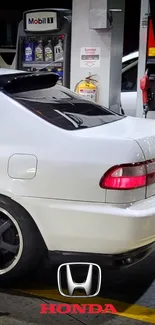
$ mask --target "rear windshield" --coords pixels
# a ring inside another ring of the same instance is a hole
[[[57,127],[68,130],[73,130],[89,128],[105,124],[115,122],[125,117],[115,113],[101,106],[89,101],[84,100],[83,98],[79,96],[75,93],[64,87],[57,85],[51,88],[35,90],[17,93],[14,93],[11,97],[33,112]]]

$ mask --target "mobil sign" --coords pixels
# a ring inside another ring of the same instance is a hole
[[[53,18],[52,17],[48,17],[46,18],[36,18],[38,19],[34,18],[29,18],[28,20],[28,24],[52,24],[53,22]]]
[[[57,30],[57,14],[56,12],[48,11],[43,11],[33,12],[35,11],[26,13],[26,18],[25,16],[26,22],[25,26],[26,31],[37,31],[35,32],[42,31]]]

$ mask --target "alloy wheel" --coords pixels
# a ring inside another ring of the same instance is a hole
[[[0,209],[0,275],[5,274],[12,270],[18,262],[19,261],[22,254],[23,248],[23,239],[22,234],[17,222],[16,221],[10,213],[9,213],[5,210],[1,208]]]

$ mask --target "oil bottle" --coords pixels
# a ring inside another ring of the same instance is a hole
[[[24,61],[27,62],[32,62],[33,60],[33,43],[29,42],[26,42],[25,46],[24,47]]]
[[[35,61],[43,61],[43,49],[42,40],[40,40],[37,45],[35,49]]]
[[[56,61],[62,58],[63,60],[63,44],[61,38],[60,40],[59,38],[58,43],[54,48],[55,60]]]
[[[53,61],[53,54],[51,40],[48,40],[48,44],[45,46],[44,50],[45,56],[45,60],[46,62],[50,62]]]

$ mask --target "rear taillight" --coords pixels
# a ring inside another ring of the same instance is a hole
[[[120,190],[129,190],[144,187],[155,183],[155,159],[144,162],[132,164],[125,164],[113,167],[108,170],[101,179],[100,182],[100,187],[105,189]]]

